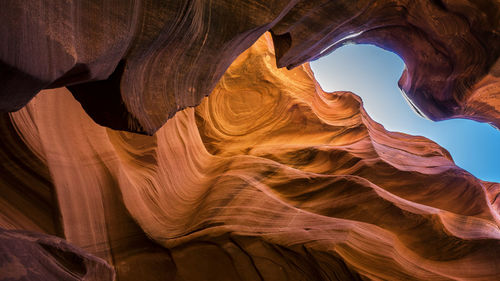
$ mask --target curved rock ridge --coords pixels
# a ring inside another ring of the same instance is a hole
[[[470,118],[500,127],[499,101],[500,61],[500,1],[451,0],[425,1],[355,1],[348,4],[342,1],[326,1],[320,6],[298,5],[288,13],[286,17],[272,28],[273,33],[278,40],[289,42],[277,45],[278,66],[294,67],[328,53],[348,42],[373,44],[399,54],[405,62],[406,68],[399,82],[400,87],[422,115],[434,120],[440,120],[455,117]]]
[[[434,120],[456,117],[471,118],[500,127],[500,103],[498,94],[500,71],[500,3],[496,0],[393,0],[373,1],[287,0],[229,1],[225,0],[167,1],[141,0],[105,1],[89,0],[85,2],[58,0],[47,3],[34,0],[7,0],[2,2],[0,12],[0,41],[5,42],[0,48],[0,112],[19,110],[42,89],[67,86],[86,111],[97,123],[115,129],[152,134],[179,110],[199,104],[213,89],[233,60],[267,31],[271,31],[276,49],[278,66],[291,68],[326,54],[348,41],[373,44],[397,52],[408,66],[399,84],[422,114]]]
[[[90,0],[85,2],[58,0],[47,3],[36,0],[19,1],[8,0],[2,2],[0,12],[0,41],[4,42],[0,48],[0,74],[2,84],[0,110],[4,112],[18,110],[42,89],[67,86],[96,122],[111,128],[152,134],[180,109],[199,104],[202,98],[209,94],[232,61],[275,24],[298,0],[221,1],[135,0],[112,1]]]
[[[1,183],[20,194],[43,181],[48,205],[57,207],[49,210],[25,212],[23,206],[37,205],[43,193],[38,191],[17,205],[10,193],[0,193],[0,225],[9,229],[20,228],[58,234],[70,242],[114,265],[118,280],[494,280],[500,275],[499,184],[482,182],[455,165],[447,151],[425,138],[387,131],[365,114],[360,98],[349,92],[326,93],[320,88],[307,64],[289,70],[276,67],[271,35],[263,37],[234,61],[213,91],[198,107],[181,110],[152,137],[109,129],[95,124],[65,88],[44,91],[18,112],[11,114],[1,132],[7,139],[22,139],[18,147],[31,151],[22,158],[5,158],[1,165],[8,171],[15,169],[38,176],[16,178],[18,182],[6,180]],[[36,223],[39,217],[50,222],[50,228]],[[23,162],[35,164],[22,167]]]
[[[77,248],[69,244],[61,238],[25,231],[6,230],[0,227],[0,280],[50,280],[73,281],[79,280],[100,281],[108,281],[115,280],[115,274],[112,268],[104,261],[96,257],[92,256]]]

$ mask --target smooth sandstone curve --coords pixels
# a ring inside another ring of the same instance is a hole
[[[276,68],[272,36],[266,35],[234,61],[212,93],[200,106],[180,111],[152,137],[108,129],[94,123],[66,89],[59,89],[43,92],[21,110],[10,115],[11,129],[3,129],[6,135],[19,137],[32,153],[26,157],[39,164],[40,175],[49,174],[48,190],[53,192],[60,217],[44,232],[61,230],[64,239],[114,264],[118,280],[149,280],[340,280],[494,280],[500,273],[500,234],[497,196],[500,184],[482,182],[455,165],[447,151],[425,138],[386,131],[366,114],[358,97],[348,92],[325,93],[316,82],[307,64],[290,70]],[[3,215],[0,225],[9,228],[31,228],[41,231],[36,223],[24,224],[25,217],[40,216],[44,214],[12,213],[11,217]],[[21,178],[26,182],[19,189],[24,190],[35,179]],[[25,160],[11,159],[14,164]]]
[[[400,87],[422,115],[435,120],[457,117],[470,118],[500,127],[500,99],[498,93],[500,77],[500,4],[497,0],[393,0],[373,1],[367,0],[347,1],[311,0],[235,1],[224,0],[168,1],[142,0],[107,1],[73,1],[59,0],[46,3],[35,0],[18,1],[7,0],[0,3],[0,42],[7,42],[0,46],[0,111],[7,112],[18,110],[42,89],[67,86],[86,111],[97,123],[115,129],[152,134],[177,112],[185,108],[198,105],[204,96],[209,95],[233,60],[267,31],[272,31],[278,66],[292,68],[327,54],[348,41],[373,44],[398,53],[406,63],[407,68],[400,80]]]

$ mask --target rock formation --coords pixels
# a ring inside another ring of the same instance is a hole
[[[97,123],[112,128],[152,134],[179,110],[199,104],[204,96],[208,96],[232,61],[268,30],[272,32],[276,50],[278,66],[292,68],[328,53],[348,41],[371,43],[396,52],[404,58],[407,68],[399,83],[410,99],[426,117],[436,120],[453,117],[471,118],[500,126],[500,102],[497,94],[500,72],[500,3],[495,0],[434,0],[332,1],[328,0],[186,1],[125,0],[121,1],[75,1],[57,0],[48,2],[7,0],[0,3],[0,41],[5,42],[0,48],[1,112],[18,110],[42,89],[67,86],[86,111]]]
[[[0,228],[0,266],[0,278],[38,278],[22,274],[30,268],[49,279],[112,280],[113,274],[100,258],[114,267],[117,280],[496,280],[500,274],[500,184],[480,181],[455,165],[447,151],[426,138],[387,131],[367,116],[357,95],[347,92],[324,93],[315,80],[307,62],[333,50],[348,40],[374,44],[398,52],[408,66],[399,84],[423,115],[436,119],[460,116],[490,122],[500,127],[499,63],[500,49],[499,28],[500,10],[498,1],[236,1],[122,1],[118,4],[100,1],[7,1],[0,4],[0,37],[4,43],[0,44],[0,106],[3,111],[21,110],[0,115]],[[15,228],[44,234],[28,234]]]
[[[291,70],[276,69],[269,36],[261,39],[233,63],[210,96],[198,108],[182,110],[152,137],[107,129],[94,123],[66,89],[47,90],[4,122],[2,134],[9,137],[3,145],[18,158],[4,156],[4,173],[19,181],[14,187],[9,176],[4,184],[12,189],[11,193],[32,194],[18,201],[6,198],[1,210],[11,210],[0,223],[3,227],[28,229],[57,235],[114,265],[119,280],[137,280],[137,276],[149,276],[154,280],[330,280],[371,279],[395,280],[492,279],[499,274],[500,244],[499,216],[491,204],[498,184],[483,183],[454,165],[447,151],[425,138],[387,132],[367,116],[358,97],[350,93],[324,93],[314,79],[307,64]],[[45,186],[45,195],[40,189],[29,190],[35,186]],[[16,150],[28,150],[23,156]],[[34,210],[19,208],[23,204]]]
[[[75,280],[112,280],[114,277],[114,272],[112,268],[102,260],[92,256],[70,245],[62,239],[36,233],[32,233],[25,231],[17,231],[0,229],[0,251],[1,255],[0,264],[0,280],[66,280],[70,281]]]

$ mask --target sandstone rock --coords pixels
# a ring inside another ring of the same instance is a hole
[[[92,256],[77,248],[70,245],[61,238],[25,231],[19,231],[7,230],[0,228],[0,280],[82,280],[109,281],[114,280],[115,274],[112,268],[104,261],[96,257]]]
[[[495,0],[428,1],[424,0],[342,1],[312,0],[234,1],[221,0],[211,1],[111,1],[52,1],[48,3],[32,0],[21,1],[7,0],[0,3],[0,41],[9,43],[0,46],[0,83],[4,86],[0,90],[0,110],[4,112],[18,110],[42,89],[67,86],[92,118],[99,124],[116,129],[152,134],[179,110],[200,104],[202,98],[210,93],[233,60],[268,30],[272,32],[276,50],[278,66],[292,68],[328,53],[348,41],[373,44],[397,52],[405,61],[407,68],[400,82],[400,86],[422,114],[434,120],[456,117],[470,118],[500,126],[500,102],[498,96],[500,44],[500,3]]]
[[[245,1],[153,1],[70,1],[5,0],[0,3],[0,118],[0,280],[112,280],[114,267],[118,280],[494,280],[500,276],[500,184],[480,181],[455,165],[448,152],[428,139],[387,131],[368,117],[358,96],[348,92],[324,93],[314,79],[307,62],[327,54],[347,42],[370,43],[398,53],[408,65],[399,84],[421,115],[437,120],[454,117],[470,118],[500,126],[500,2],[492,0],[414,1],[407,0],[357,1],[302,0]]]
[[[111,130],[95,124],[66,89],[48,90],[39,95],[23,109],[10,115],[13,130],[5,125],[1,135],[23,139],[20,147],[30,147],[28,158],[38,157],[40,174],[48,177],[60,217],[52,222],[67,241],[115,265],[118,280],[278,280],[495,280],[500,273],[500,238],[497,191],[499,185],[480,181],[454,164],[448,152],[428,139],[386,131],[366,114],[358,97],[348,92],[324,93],[316,82],[307,64],[289,70],[276,68],[271,37],[266,35],[236,59],[211,94],[200,106],[179,111],[153,137]],[[30,214],[11,212],[0,217],[0,224],[30,218]],[[29,184],[20,184],[17,189],[22,193]],[[27,203],[36,204],[35,198],[26,198]],[[8,194],[0,194],[5,202],[9,202]],[[10,228],[24,227],[21,222]],[[37,174],[32,167],[27,174]],[[11,201],[10,209],[19,205]]]

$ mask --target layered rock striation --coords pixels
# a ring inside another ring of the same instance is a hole
[[[118,1],[52,1],[48,3],[32,0],[23,1],[7,0],[0,3],[0,42],[6,42],[0,47],[1,111],[8,112],[18,110],[42,89],[67,86],[89,115],[99,124],[116,129],[152,134],[179,110],[199,104],[204,96],[209,95],[231,62],[268,30],[272,32],[279,67],[292,68],[328,53],[348,41],[373,44],[396,52],[404,59],[407,68],[399,84],[410,100],[424,116],[437,120],[453,117],[470,118],[500,126],[500,104],[497,93],[500,73],[500,3],[495,0],[426,1],[422,0],[344,1],[312,0],[234,1],[176,1],[132,0]]]
[[[13,280],[268,280],[496,280],[500,274],[500,184],[481,181],[455,165],[448,152],[426,138],[388,131],[368,117],[358,96],[348,92],[325,93],[316,82],[307,62],[327,54],[347,42],[370,43],[400,54],[407,67],[399,83],[411,103],[424,116],[437,120],[453,117],[470,118],[500,126],[500,2],[487,0],[435,1],[384,0],[380,1],[277,0],[273,1],[62,1],[8,0],[0,3],[0,120],[0,279]]]
[[[14,230],[7,230],[0,228],[0,280],[59,280],[63,281],[88,280],[113,280],[115,276],[114,270],[103,260],[90,255],[81,250],[67,243],[63,239],[26,231]]]
[[[9,175],[2,183],[2,197],[0,227],[32,230],[58,236],[113,265],[119,280],[495,280],[500,274],[500,236],[498,206],[499,184],[482,182],[455,165],[447,151],[426,138],[386,131],[365,113],[360,98],[349,92],[326,93],[319,87],[307,63],[290,70],[277,68],[272,37],[266,34],[234,61],[210,95],[197,107],[180,111],[152,136],[112,130],[96,124],[65,88],[44,91],[18,112],[4,116],[2,129],[3,143],[2,169]]]

